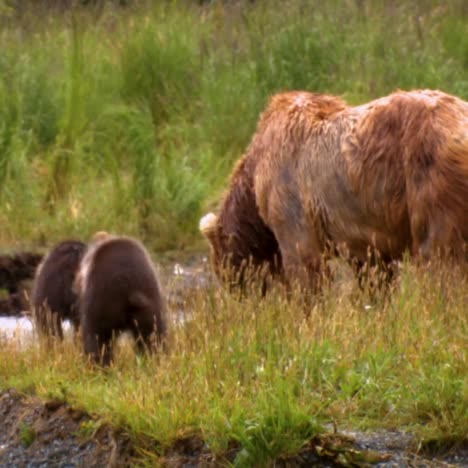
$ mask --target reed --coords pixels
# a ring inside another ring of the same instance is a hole
[[[466,277],[444,266],[423,271],[405,262],[390,297],[370,303],[367,294],[358,292],[353,280],[347,279],[332,284],[324,291],[322,299],[306,311],[299,298],[287,299],[276,289],[262,299],[254,292],[240,302],[224,291],[213,287],[199,291],[186,291],[185,321],[172,324],[171,351],[167,355],[135,356],[128,341],[121,342],[113,366],[106,372],[98,371],[86,363],[79,343],[67,340],[51,349],[34,341],[26,346],[13,341],[3,342],[0,351],[0,386],[31,390],[43,397],[59,397],[127,430],[149,458],[159,459],[180,437],[200,436],[214,453],[221,454],[234,443],[239,447],[237,462],[240,466],[267,464],[282,456],[297,453],[314,435],[322,433],[332,423],[339,429],[397,428],[414,432],[421,441],[464,441],[468,424],[466,409],[466,389],[467,290]]]

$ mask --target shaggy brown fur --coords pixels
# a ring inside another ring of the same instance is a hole
[[[218,277],[222,277],[233,286],[247,282],[249,274],[255,276],[261,268],[265,274],[275,274],[281,270],[281,257],[276,239],[269,227],[264,223],[259,214],[255,201],[255,195],[253,185],[254,161],[241,160],[234,172],[230,190],[225,200],[224,208],[220,213],[218,222],[209,237],[212,242],[213,253],[212,258],[212,265]]]
[[[150,258],[143,245],[133,239],[125,237],[115,237],[100,233],[82,260],[75,284],[79,297],[84,351],[95,361],[107,366],[112,359],[111,342],[115,335],[124,331],[131,331],[140,349],[149,348],[154,342],[161,343],[167,332],[165,305],[156,273]]]
[[[31,294],[32,313],[39,332],[44,335],[52,335],[63,339],[62,320],[68,319],[77,330],[79,323],[77,297],[73,289],[73,285],[80,261],[86,249],[86,244],[80,241],[68,240],[60,243],[51,250],[37,269]]]
[[[234,268],[243,262],[275,264],[275,256],[280,257],[286,278],[297,277],[308,285],[316,285],[324,255],[336,252],[338,247],[344,247],[356,264],[364,264],[368,259],[369,248],[375,249],[384,262],[400,258],[407,249],[414,256],[427,259],[436,254],[449,255],[465,261],[468,238],[468,102],[439,91],[421,90],[408,92],[400,91],[358,107],[351,107],[337,97],[300,92],[290,92],[274,96],[259,122],[257,131],[246,153],[234,171],[228,193],[221,205],[219,214],[199,226],[212,245],[213,262],[218,271],[226,258],[231,258]]]

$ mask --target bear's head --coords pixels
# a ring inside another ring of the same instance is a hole
[[[230,288],[239,286],[242,288],[249,281],[260,278],[263,283],[263,290],[266,286],[265,277],[278,274],[281,270],[281,256],[276,239],[268,227],[263,222],[256,211],[248,216],[249,223],[234,216],[226,218],[225,210],[218,216],[213,213],[209,213],[202,217],[199,224],[199,229],[209,242],[211,250],[210,257],[212,268],[217,278],[228,284]],[[249,214],[248,211],[242,211],[242,214]]]

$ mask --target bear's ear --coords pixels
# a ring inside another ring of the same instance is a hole
[[[202,217],[199,222],[199,229],[201,232],[207,239],[212,240],[215,233],[216,234],[218,217],[213,213],[211,212]]]

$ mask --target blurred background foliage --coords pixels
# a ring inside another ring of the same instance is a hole
[[[84,238],[101,229],[138,236],[153,250],[190,248],[202,241],[197,231],[199,215],[216,205],[235,160],[240,157],[255,130],[256,121],[270,94],[284,90],[301,89],[341,95],[354,105],[399,89],[438,88],[468,100],[468,3],[464,1],[342,0],[184,1],[0,0],[0,216],[2,245],[39,245],[72,236]]]

